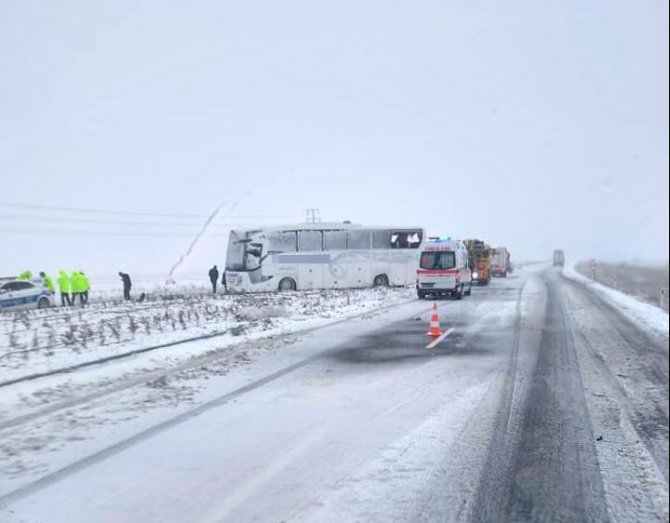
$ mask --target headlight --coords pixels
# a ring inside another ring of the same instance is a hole
[[[472,275],[473,279],[477,279],[479,276],[480,275],[476,272],[472,272],[474,273]]]

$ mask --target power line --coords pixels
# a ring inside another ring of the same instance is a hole
[[[83,208],[63,207],[29,204],[21,204],[0,202],[0,206],[7,207],[30,209],[70,212],[77,212],[103,214],[117,214],[143,216],[167,217],[180,218],[207,218],[207,215],[187,214],[154,213],[150,212],[109,210]]]
[[[39,210],[43,210],[63,212],[93,213],[98,214],[112,214],[142,216],[148,216],[168,218],[199,218],[206,219],[210,215],[190,214],[156,213],[152,212],[93,209],[87,208],[63,207],[29,204],[0,202],[0,207],[6,207]],[[219,215],[223,217],[248,219],[253,218],[294,217],[299,215],[297,212],[290,214],[245,215]]]
[[[147,226],[151,227],[155,226],[160,227],[202,227],[201,223],[165,222],[133,221],[100,220],[84,218],[55,218],[43,216],[34,216],[18,214],[0,214],[0,219],[35,221],[67,223],[86,223],[91,224],[114,225]],[[211,227],[224,227],[238,225],[238,222],[212,224]]]
[[[140,237],[194,237],[189,233],[171,233],[149,232],[108,232],[77,230],[53,230],[22,228],[0,227],[0,231],[11,233],[24,234],[60,235],[75,235],[98,236]],[[226,234],[214,234],[210,237],[226,237]]]

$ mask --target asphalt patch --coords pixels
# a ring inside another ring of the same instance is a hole
[[[429,326],[427,322],[422,322],[412,319],[397,323],[389,327],[358,338],[334,351],[331,356],[335,360],[341,363],[354,364],[384,364],[417,363],[437,357],[447,357],[453,354],[453,350],[464,353],[465,338],[462,332],[465,324],[451,323],[447,326],[442,326],[443,330],[447,328],[456,328],[454,332],[433,349],[426,349],[426,345],[434,339],[426,335]]]

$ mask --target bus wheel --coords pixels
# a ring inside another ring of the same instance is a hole
[[[278,289],[280,292],[289,291],[295,291],[297,287],[296,282],[291,278],[284,278],[279,282]]]
[[[375,287],[388,287],[389,284],[387,276],[383,274],[379,275],[378,275],[374,278],[372,286]]]

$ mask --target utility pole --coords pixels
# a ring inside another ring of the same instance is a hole
[[[661,288],[660,291],[660,308],[663,309],[665,308],[666,298],[667,291],[663,288]]]
[[[321,221],[319,211],[319,209],[313,208],[309,209],[306,209],[306,223],[317,223]]]
[[[591,279],[594,281],[596,281],[596,261],[595,259],[591,259],[590,265]]]

